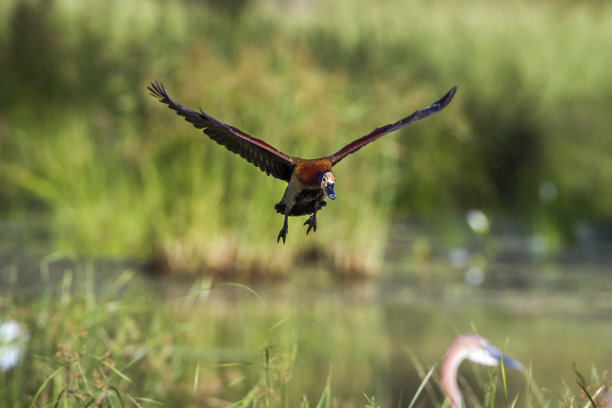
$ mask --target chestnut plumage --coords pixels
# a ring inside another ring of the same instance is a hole
[[[325,197],[336,199],[334,190],[335,178],[332,173],[332,167],[348,155],[386,134],[402,128],[414,121],[423,119],[441,110],[450,103],[458,87],[451,88],[444,97],[425,109],[418,110],[397,122],[378,128],[366,135],[350,143],[330,156],[314,159],[304,159],[287,155],[259,139],[253,137],[232,126],[218,121],[207,114],[200,108],[199,113],[174,102],[168,95],[163,85],[157,81],[148,87],[149,92],[195,127],[200,129],[214,141],[253,164],[264,172],[288,183],[281,201],[275,205],[276,211],[284,215],[284,224],[276,240],[285,242],[288,229],[286,219],[290,216],[311,215],[303,225],[308,225],[307,234],[312,230],[317,231],[316,212],[326,205]]]

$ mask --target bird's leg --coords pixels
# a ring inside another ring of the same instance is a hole
[[[306,234],[308,234],[309,233],[311,229],[315,232],[316,232],[316,224],[317,226],[316,219],[316,212],[313,212],[303,225],[308,225],[308,228]]]
[[[319,202],[317,200],[314,205],[314,211],[311,215],[306,221],[303,225],[307,225],[309,226],[306,233],[307,234],[309,233],[311,229],[315,232],[317,227],[316,214],[317,212],[320,208],[321,207]]]
[[[288,218],[289,210],[287,209],[285,210],[284,221],[283,226],[280,231],[277,239],[277,243],[279,242],[282,237],[283,243],[284,245],[285,243],[288,230]]]

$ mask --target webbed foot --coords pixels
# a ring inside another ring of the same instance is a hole
[[[315,233],[317,228],[316,213],[313,213],[306,221],[303,225],[307,225],[309,226],[306,233],[307,234],[309,233],[311,229],[312,229]]]
[[[283,241],[283,244],[285,244],[286,238],[288,231],[288,224],[287,220],[288,216],[288,211],[285,215],[283,226],[280,231],[277,239],[277,243],[280,242],[281,237]]]
[[[283,226],[278,235],[277,242],[277,243],[280,242],[281,237],[284,245],[285,243],[288,230],[286,226]]]

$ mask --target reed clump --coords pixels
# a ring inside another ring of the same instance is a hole
[[[551,249],[583,237],[585,230],[603,233],[612,207],[612,168],[609,164],[610,92],[610,6],[595,2],[573,5],[520,1],[493,5],[480,0],[414,5],[394,0],[375,6],[366,1],[291,2],[277,8],[264,1],[235,2],[221,8],[217,2],[106,2],[104,7],[62,1],[5,1],[0,8],[0,173],[4,186],[0,194],[0,212],[11,219],[37,220],[45,225],[52,249],[68,249],[88,255],[154,259],[159,267],[178,273],[221,273],[236,276],[285,276],[304,254],[319,253],[316,261],[346,276],[375,274],[382,264],[389,229],[395,220],[413,216],[437,219],[440,214],[462,214],[469,208],[479,208],[516,220],[525,234],[542,234]],[[150,80],[162,80],[175,98],[186,106],[202,106],[208,113],[272,144],[287,153],[311,158],[329,154],[353,139],[430,103],[453,85],[459,85],[458,97],[443,113],[372,144],[337,167],[339,199],[322,211],[316,235],[305,237],[301,219],[291,220],[287,246],[278,246],[275,239],[283,219],[272,210],[285,187],[223,149],[166,110],[146,94],[145,87]]]

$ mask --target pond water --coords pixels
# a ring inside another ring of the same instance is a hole
[[[566,383],[577,393],[575,368],[588,378],[595,367],[603,377],[605,370],[612,369],[612,278],[603,266],[572,265],[558,270],[560,277],[537,279],[529,267],[519,271],[506,266],[492,272],[497,278],[476,288],[460,283],[442,285],[418,283],[413,279],[382,279],[354,284],[344,284],[325,289],[301,287],[257,288],[263,299],[280,298],[296,307],[320,308],[322,319],[332,320],[335,327],[345,327],[349,333],[328,332],[329,320],[318,328],[317,321],[297,323],[300,330],[312,332],[302,337],[324,337],[326,341],[314,340],[315,347],[303,346],[308,358],[327,356],[326,362],[334,368],[335,391],[345,400],[354,399],[360,392],[376,396],[378,402],[387,407],[407,406],[422,381],[422,371],[439,364],[447,347],[457,334],[475,331],[531,368],[535,382],[547,393],[546,400],[557,402],[563,398]],[[481,402],[484,390],[479,386],[492,370],[465,363],[460,370]],[[525,390],[527,380],[519,373],[508,372],[510,395],[519,394]],[[423,396],[420,406],[437,406],[430,396]],[[344,347],[353,351],[350,355],[336,351]],[[498,398],[498,406],[503,406],[503,399]],[[499,283],[520,282],[511,285]],[[304,313],[305,320],[312,317]],[[356,382],[361,388],[355,389]]]
[[[217,406],[212,401],[233,401],[245,394],[261,376],[262,347],[268,346],[280,361],[296,350],[291,376],[291,399],[297,407],[304,394],[311,401],[317,401],[330,374],[332,394],[339,407],[365,406],[366,396],[374,396],[381,407],[406,407],[417,391],[424,373],[439,363],[447,347],[457,334],[475,331],[531,369],[533,378],[545,400],[557,405],[567,387],[578,393],[573,366],[589,379],[594,368],[603,379],[612,365],[612,278],[608,256],[559,259],[537,262],[503,258],[487,261],[474,282],[470,265],[455,262],[457,254],[451,251],[448,256],[420,260],[389,262],[386,270],[374,278],[356,281],[336,281],[317,268],[295,269],[288,281],[261,283],[212,285],[210,280],[150,276],[124,264],[103,263],[80,269],[76,262],[59,257],[33,262],[6,262],[0,273],[0,297],[4,298],[2,305],[13,304],[18,310],[40,301],[42,295],[50,296],[49,309],[60,303],[68,290],[72,299],[91,291],[96,302],[115,305],[111,309],[135,309],[143,321],[151,320],[153,315],[167,316],[166,330],[173,339],[172,360],[193,370],[195,360],[205,382],[217,375],[223,378],[219,387],[205,390],[201,406]],[[461,366],[462,385],[473,398],[482,401],[486,382],[493,370],[466,363]],[[510,396],[526,394],[527,379],[520,373],[507,372]],[[433,379],[428,390],[422,394],[416,406],[439,406],[440,392]],[[241,368],[219,368],[221,364],[248,367],[241,380],[231,380]],[[130,310],[125,314],[113,315],[113,319],[135,318]],[[103,319],[110,329],[121,322]],[[495,406],[505,406],[500,392]],[[524,406],[524,397],[520,397],[517,406]]]

